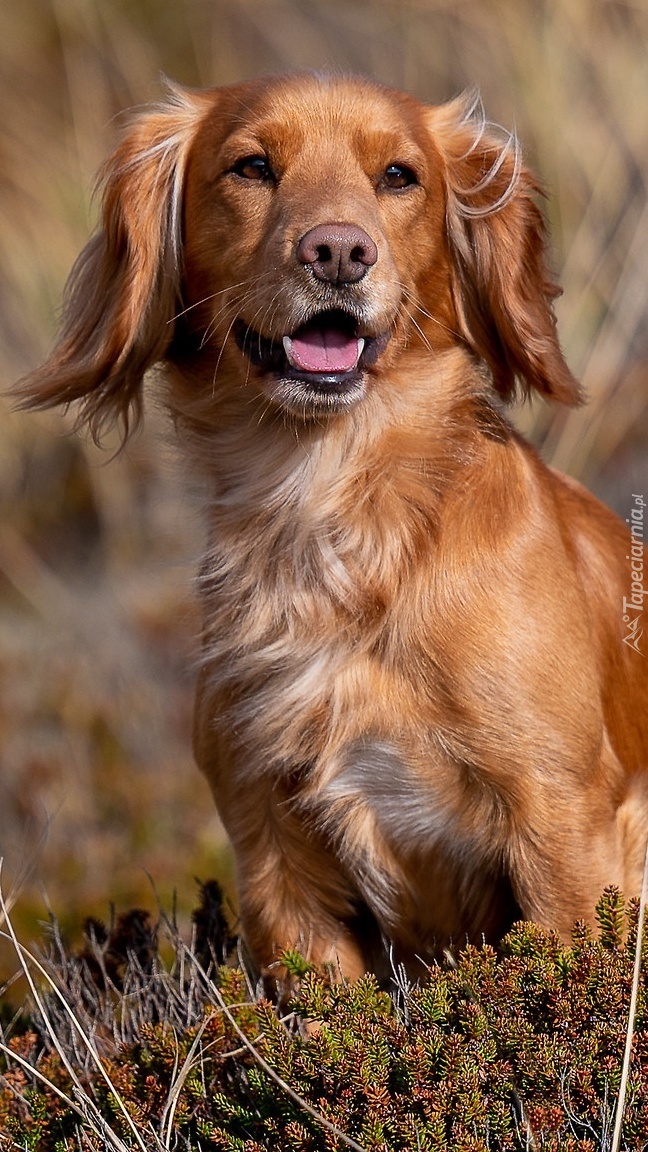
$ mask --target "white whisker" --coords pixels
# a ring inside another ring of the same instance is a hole
[[[167,322],[169,324],[181,318],[193,310],[223,294],[230,292],[236,289],[256,282],[258,278],[254,277],[241,281],[209,294],[184,308],[171,317]]]
[[[414,327],[420,335],[427,349],[432,353],[432,347],[429,340],[411,312],[404,303],[402,306],[403,310]]]
[[[456,330],[439,319],[422,306],[418,301],[414,293],[404,285],[400,284],[400,289],[404,296],[417,312],[431,321],[450,335],[456,338],[459,334]]]

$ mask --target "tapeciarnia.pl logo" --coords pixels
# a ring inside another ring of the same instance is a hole
[[[630,525],[631,539],[630,554],[625,558],[630,562],[631,586],[630,596],[623,599],[623,621],[626,627],[626,633],[623,638],[623,642],[643,656],[639,643],[643,635],[642,617],[644,605],[643,597],[648,593],[648,589],[644,587],[644,518],[645,500],[643,495],[633,494],[634,506],[626,522]]]

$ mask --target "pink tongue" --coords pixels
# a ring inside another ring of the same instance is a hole
[[[294,336],[291,341],[289,356],[293,366],[309,372],[327,372],[334,373],[345,372],[355,368],[361,351],[361,345],[358,338],[346,335],[338,329],[332,328],[318,329],[305,329],[302,334]]]

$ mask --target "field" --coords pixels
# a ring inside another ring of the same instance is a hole
[[[648,488],[648,335],[648,7],[639,0],[216,0],[24,0],[0,8],[0,381],[4,391],[45,353],[53,334],[64,278],[97,219],[91,192],[95,171],[118,138],[122,111],[158,97],[162,72],[189,86],[223,84],[261,72],[310,67],[365,72],[435,103],[477,85],[490,118],[518,132],[527,159],[545,181],[556,265],[566,292],[557,305],[563,345],[591,400],[586,410],[555,415],[540,405],[516,416],[552,462],[586,481],[625,517],[634,494]],[[216,875],[231,887],[229,855],[208,792],[190,757],[192,658],[198,626],[190,585],[201,534],[151,393],[145,430],[116,458],[73,433],[74,413],[27,415],[14,412],[6,394],[0,426],[0,849],[5,858],[3,882],[19,932],[31,934],[51,906],[66,929],[75,930],[84,916],[137,904],[155,910],[158,896],[168,908],[176,891],[180,921],[195,903],[195,879]]]

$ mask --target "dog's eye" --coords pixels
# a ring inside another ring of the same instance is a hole
[[[416,175],[412,169],[406,165],[400,164],[391,164],[385,170],[378,185],[382,188],[390,190],[400,190],[409,187],[418,183]]]
[[[264,155],[251,155],[242,158],[235,163],[229,171],[245,179],[259,181],[274,181],[275,177],[268,160]]]

